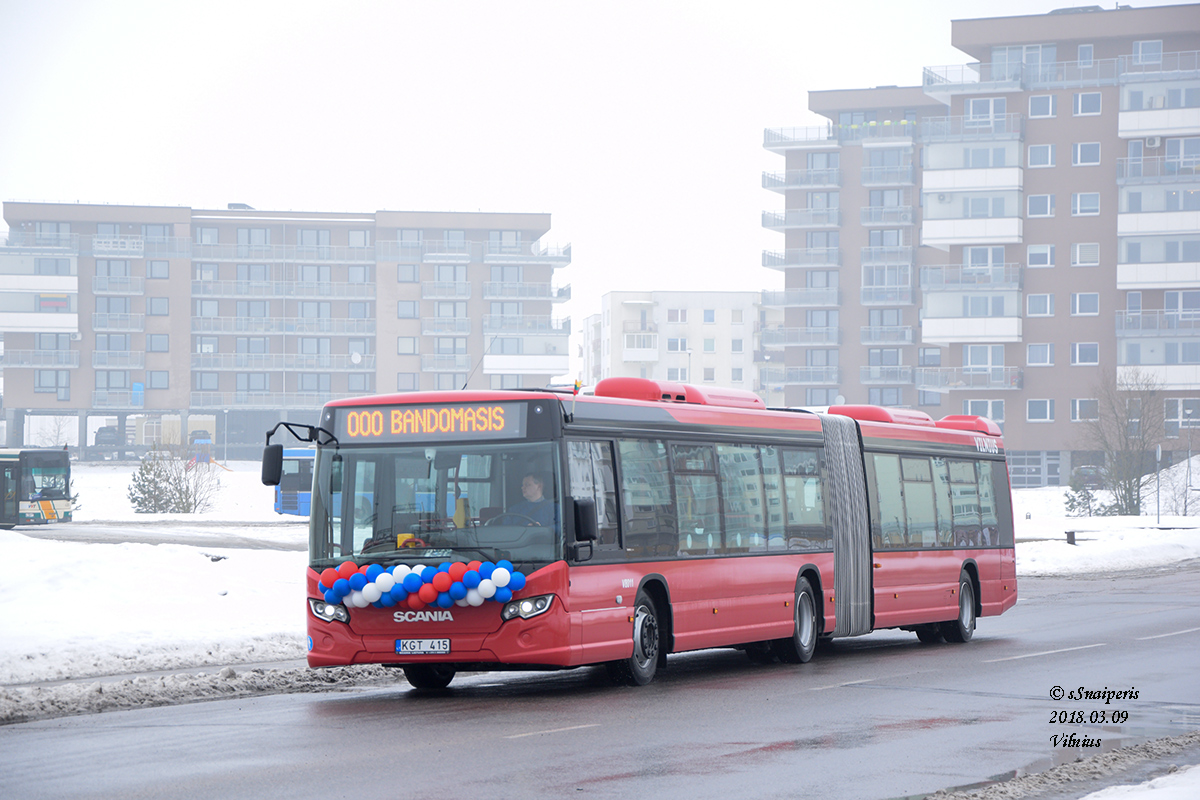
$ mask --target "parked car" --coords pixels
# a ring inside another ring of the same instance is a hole
[[[1100,489],[1104,487],[1107,477],[1106,469],[1096,465],[1080,465],[1071,470],[1070,486],[1088,489]]]
[[[123,444],[118,427],[112,426],[103,426],[96,431],[94,438],[94,446],[111,446],[118,447]]]
[[[206,430],[193,430],[190,434],[189,442],[193,444],[197,443],[199,441],[211,443],[212,439],[211,433]]]

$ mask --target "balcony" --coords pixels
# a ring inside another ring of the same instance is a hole
[[[123,369],[127,368],[138,369],[143,369],[145,362],[145,353],[140,351],[125,351],[97,350],[92,352],[92,368],[108,368]]]
[[[144,258],[145,254],[145,239],[140,236],[92,236],[83,238],[84,252],[89,250],[88,246],[90,243],[90,253],[96,257],[109,257],[137,259]]]
[[[242,299],[251,298],[304,298],[313,297],[339,299],[374,299],[376,295],[375,283],[322,282],[304,281],[221,281],[193,280],[192,285],[192,296],[218,298],[222,297]]]
[[[913,301],[913,291],[911,286],[862,286],[860,292],[860,300],[863,305],[911,305]]]
[[[425,372],[445,372],[464,373],[469,371],[473,366],[471,358],[468,354],[421,354],[421,369]]]
[[[92,281],[92,289],[94,294],[103,295],[144,295],[144,278],[132,276],[93,276]]]
[[[144,330],[144,314],[108,313],[93,313],[91,320],[93,330],[106,332],[115,331],[139,332]]]
[[[841,291],[835,288],[805,288],[801,289],[791,289],[780,291],[763,291],[761,295],[761,305],[775,307],[828,307],[841,305]]]
[[[472,328],[472,322],[470,318],[440,317],[429,318],[421,318],[421,330],[423,335],[470,335]]]
[[[808,345],[841,344],[841,328],[835,327],[790,327],[766,328],[760,332],[760,347],[776,347],[794,345]]]
[[[377,241],[375,247],[376,260],[412,263],[420,262],[423,254],[423,242],[401,241]]]
[[[1007,62],[985,63],[977,62],[961,65],[925,67],[923,81],[925,93],[948,105],[953,95],[1020,91],[1034,89],[1108,86],[1116,85],[1121,67],[1117,59],[1094,59],[1090,61],[1071,61],[1028,64]]]
[[[1023,266],[1016,263],[1010,263],[983,267],[946,266],[934,267],[921,267],[920,272],[920,286],[923,291],[956,291],[985,289],[1008,290],[1021,290],[1023,282]]]
[[[1117,181],[1119,185],[1191,182],[1200,180],[1200,158],[1192,157],[1161,157],[1125,158],[1117,158]]]
[[[532,282],[502,282],[488,281],[483,284],[483,299],[502,299],[547,300],[558,302],[571,299],[571,288],[569,284],[564,286],[554,286],[550,283]]]
[[[136,392],[125,390],[96,390],[91,393],[91,407],[95,409],[140,409],[144,407],[144,392],[140,391]]]
[[[942,393],[958,390],[1019,390],[1023,388],[1023,368],[998,366],[993,367],[942,368],[920,367],[914,368],[914,382],[917,389],[925,391],[934,391]]]
[[[888,207],[884,206],[869,206],[860,208],[860,221],[863,226],[882,226],[911,225],[914,221],[913,207],[909,205]]]
[[[863,166],[861,170],[861,185],[866,186],[891,186],[912,185],[914,181],[914,169],[912,164],[896,166]]]
[[[1191,210],[1187,211],[1165,211],[1132,213],[1122,212],[1117,214],[1117,236],[1144,236],[1178,234],[1193,234],[1200,229],[1200,210]]]
[[[841,142],[861,142],[865,144],[871,143],[896,145],[914,139],[919,125],[916,121],[902,120],[868,121],[860,124],[837,125],[837,136]]]
[[[835,385],[839,383],[840,374],[838,367],[824,366],[816,367],[787,367],[785,373],[783,382],[787,384],[814,385]]]
[[[658,324],[652,321],[630,320],[624,320],[622,323],[622,331],[626,333],[654,333],[658,331]]]
[[[783,212],[763,211],[762,216],[762,227],[773,230],[806,229],[836,227],[841,225],[841,214],[840,209],[789,209]]]
[[[41,234],[33,232],[17,231],[9,230],[5,243],[0,248],[0,252],[41,256],[61,256],[78,255],[80,248],[80,238],[78,234]]]
[[[504,333],[550,335],[569,335],[571,330],[570,318],[557,319],[547,315],[483,315],[483,333]]]
[[[841,170],[837,168],[790,170],[782,172],[762,172],[762,187],[771,191],[783,192],[793,189],[801,189],[823,187],[838,187],[841,183]]]
[[[1200,313],[1189,311],[1171,311],[1156,310],[1139,312],[1127,311],[1116,311],[1116,334],[1118,338],[1141,337],[1193,337],[1200,336]]]
[[[1022,191],[1024,171],[1021,167],[989,167],[981,168],[927,169],[922,173],[923,185],[922,189],[927,204],[932,200],[930,196],[942,193],[982,191]]]
[[[884,344],[912,344],[914,340],[914,330],[912,326],[863,326],[860,330],[860,342],[865,345]]]
[[[347,354],[221,353],[192,353],[191,358],[191,368],[201,370],[309,371],[315,370],[349,372],[374,371],[376,355],[355,353]]]
[[[781,152],[792,149],[803,149],[826,148],[838,145],[838,137],[829,125],[819,127],[796,127],[772,129],[765,129],[763,145],[765,149],[775,152]]]
[[[488,242],[482,244],[484,264],[546,264],[556,267],[564,267],[570,264],[572,259],[572,244],[557,245],[533,243],[519,244]]]
[[[1159,61],[1154,63],[1138,63],[1132,55],[1119,56],[1119,75],[1121,84],[1145,81],[1179,80],[1200,78],[1200,51],[1163,52]]]
[[[421,282],[422,299],[433,300],[464,300],[471,297],[471,282],[435,281]]]
[[[193,260],[204,261],[272,262],[335,263],[373,263],[376,259],[376,248],[322,245],[221,244],[205,243],[190,243],[190,254]]]
[[[860,366],[860,383],[864,385],[911,385],[913,381],[913,367],[895,365],[891,366]]]
[[[869,246],[861,248],[860,258],[862,265],[911,265],[913,261],[913,248],[909,246]]]
[[[762,266],[775,269],[799,266],[809,266],[824,265],[841,266],[841,253],[839,247],[825,247],[823,248],[808,248],[788,249],[782,252],[763,251],[762,258]]]
[[[1146,110],[1121,110],[1118,115],[1118,136],[1122,138],[1171,137],[1194,136],[1200,133],[1200,108],[1161,108]]]
[[[376,329],[376,319],[357,319],[309,317],[296,318],[292,317],[219,317],[192,317],[192,332],[233,333],[256,333],[275,334],[300,333],[374,334]]]
[[[296,393],[274,392],[191,392],[190,397],[190,409],[224,409],[233,408],[280,409],[295,409],[317,411],[326,403],[334,400],[355,397],[359,394],[332,393],[328,392]]]
[[[1021,244],[1023,235],[1023,219],[1018,217],[961,218],[955,219],[930,219],[926,215],[921,224],[922,244],[947,251],[951,246],[981,244]]]
[[[1200,260],[1166,262],[1160,261],[1141,263],[1117,263],[1117,290],[1184,289],[1200,289]]]
[[[1017,316],[997,317],[969,317],[965,316],[943,317],[931,317],[927,311],[922,323],[922,343],[947,346],[951,344],[983,344],[1017,342],[1021,341],[1023,319]]]
[[[80,350],[27,350],[5,349],[0,352],[0,365],[4,368],[78,368],[80,364]]]
[[[922,120],[920,139],[924,143],[971,141],[1019,140],[1024,138],[1024,116],[1017,113],[990,116],[968,115],[929,117]]]

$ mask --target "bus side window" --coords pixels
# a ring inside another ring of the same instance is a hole
[[[787,505],[787,549],[800,550],[819,550],[831,547],[831,536],[825,524],[823,488],[819,454],[816,450],[782,449],[783,461],[783,476]]]
[[[619,546],[616,494],[611,443],[594,441],[568,441],[569,492],[573,498],[594,500],[599,536],[596,546]]]
[[[934,458],[932,462],[933,466],[934,489],[938,531],[937,547],[953,547],[952,510],[952,494],[948,469],[946,461],[940,458]]]
[[[766,547],[763,489],[763,476],[759,459],[759,447],[745,445],[717,445],[717,453],[720,478],[721,499],[724,509],[726,528],[726,552],[763,552]]]
[[[626,521],[625,538],[627,551],[639,555],[674,555],[676,551],[676,524],[665,444],[661,441],[643,440],[619,440],[618,445],[623,504]]]
[[[980,531],[979,494],[974,462],[950,460],[948,464],[952,491],[954,547],[975,547],[979,545]]]
[[[901,462],[902,475],[904,482],[903,491],[906,513],[907,535],[907,546],[912,547],[935,547],[937,543],[937,529],[934,499],[932,473],[929,459],[925,457],[902,457]]]
[[[766,507],[767,535],[767,550],[772,551],[785,549],[786,511],[784,504],[780,448],[764,446],[759,448],[762,464],[763,484]]]
[[[999,524],[994,487],[993,472],[993,463],[986,461],[977,462],[980,515],[981,519],[980,542],[981,546],[994,546],[999,545]]]
[[[680,555],[703,555],[723,552],[724,548],[717,484],[715,455],[712,445],[673,444],[671,448],[674,485],[679,524],[678,551]]]
[[[872,527],[872,536],[875,549],[897,549],[906,547],[906,518],[902,490],[899,457],[894,455],[874,454],[873,461],[879,518]]]

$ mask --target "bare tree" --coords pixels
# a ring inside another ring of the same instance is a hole
[[[128,495],[138,513],[164,512],[175,513],[194,513],[209,510],[221,485],[219,467],[211,462],[198,460],[180,445],[154,448],[143,460],[131,483]]]
[[[54,416],[49,418],[49,422],[40,428],[37,435],[37,445],[41,447],[49,447],[60,448],[69,443],[69,439],[76,418],[64,416]]]
[[[1155,465],[1154,454],[1164,435],[1164,399],[1159,381],[1152,375],[1131,367],[1115,375],[1107,373],[1093,391],[1098,401],[1097,418],[1087,424],[1084,435],[1090,449],[1102,452],[1105,458],[1105,488],[1113,494],[1113,503],[1102,511],[1116,515],[1140,515],[1142,492],[1153,483]]]

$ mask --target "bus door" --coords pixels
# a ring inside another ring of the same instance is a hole
[[[866,483],[861,442],[857,422],[849,417],[837,415],[818,415],[822,424],[829,481],[829,523],[834,543],[834,585],[836,621],[833,636],[851,636],[869,633],[872,628],[872,566],[870,542],[870,522],[867,514]]]
[[[5,463],[0,469],[0,523],[8,525],[15,525],[18,521],[17,490],[18,486],[17,477],[17,465],[12,463]]]

